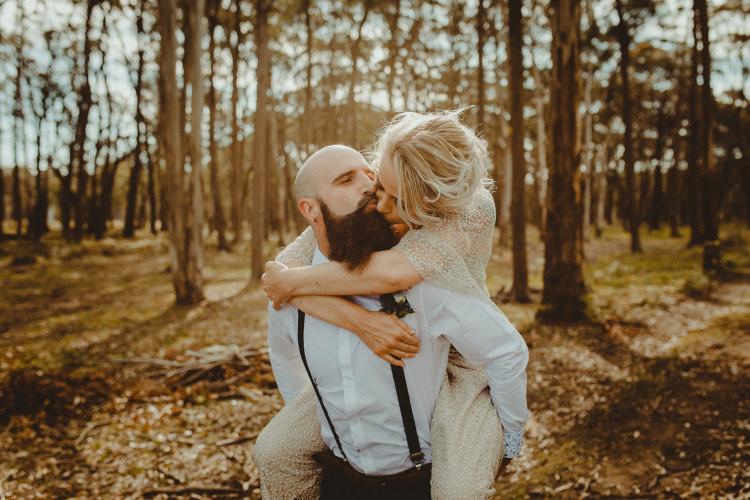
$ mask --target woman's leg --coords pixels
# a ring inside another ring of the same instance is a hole
[[[431,490],[433,500],[480,500],[491,497],[494,492],[495,477],[503,454],[503,437],[502,428],[495,408],[490,397],[488,383],[483,371],[473,368],[452,348],[446,377],[438,397],[432,422],[432,448],[433,462]]]
[[[326,447],[320,435],[320,426],[317,414],[315,396],[310,386],[276,414],[258,436],[253,452],[259,472],[262,498],[269,500],[297,500],[304,499],[317,500],[319,495],[319,485],[320,469],[312,456],[314,452],[323,451]]]

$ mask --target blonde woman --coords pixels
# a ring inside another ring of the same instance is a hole
[[[495,208],[487,176],[489,162],[485,143],[458,119],[459,111],[427,114],[404,113],[396,117],[381,133],[374,150],[374,161],[377,165],[378,210],[393,224],[403,224],[405,234],[393,249],[374,253],[364,268],[352,272],[339,263],[310,266],[316,243],[310,227],[271,262],[263,279],[264,290],[276,305],[289,301],[306,313],[355,332],[375,353],[393,364],[401,364],[418,352],[418,342],[407,325],[391,315],[369,311],[339,297],[320,297],[343,295],[369,295],[399,291],[425,280],[439,286],[475,296],[491,303],[486,284],[486,269],[491,253]],[[484,374],[467,363],[458,353],[452,350],[447,374],[433,414],[432,431],[433,450],[432,499],[478,499],[491,497],[497,470],[520,452],[523,426],[527,416],[525,401],[517,409],[494,408]],[[316,467],[310,455],[323,445],[319,433],[309,426],[315,422],[315,396],[308,390],[280,412],[258,438],[255,451],[265,498],[316,498]]]

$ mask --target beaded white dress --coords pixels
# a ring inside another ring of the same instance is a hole
[[[504,451],[502,427],[490,397],[488,383],[484,373],[468,364],[458,352],[451,349],[446,377],[437,400],[432,422],[432,499],[475,499],[490,498],[494,492],[494,478]],[[486,284],[486,270],[491,254],[496,213],[492,192],[481,187],[475,194],[469,207],[443,224],[409,231],[394,248],[402,252],[424,280],[445,288],[492,302]],[[263,498],[317,498],[317,467],[312,458],[302,456],[323,446],[316,415],[314,393],[310,390],[302,394],[290,405],[281,410],[259,437],[256,446],[256,454],[261,480]],[[316,246],[314,232],[309,227],[278,254],[276,260],[285,264],[295,263],[309,265],[312,261]]]

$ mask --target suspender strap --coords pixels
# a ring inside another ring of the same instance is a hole
[[[344,451],[339,437],[334,427],[314,379],[308,366],[305,353],[304,342],[305,314],[302,310],[298,310],[298,344],[302,361],[324,414],[335,439],[337,445],[344,460],[348,462],[348,460]]]
[[[394,365],[391,365],[392,372],[403,423],[404,427],[411,460],[418,469],[424,464],[424,454],[421,450],[418,437],[408,390],[406,383],[403,367]]]
[[[395,365],[390,365],[395,385],[397,397],[404,427],[411,460],[415,467],[420,468],[424,465],[424,454],[421,450],[415,422],[403,368]],[[342,447],[341,442],[332,422],[308,365],[305,353],[304,341],[305,313],[298,309],[298,344],[302,361],[329,426],[332,432],[340,452],[344,460],[348,461]]]

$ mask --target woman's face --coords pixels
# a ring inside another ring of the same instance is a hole
[[[377,205],[377,209],[390,224],[404,224],[399,214],[397,206],[397,184],[393,164],[389,155],[382,155],[380,159],[379,167],[376,179],[377,196],[378,200]]]

